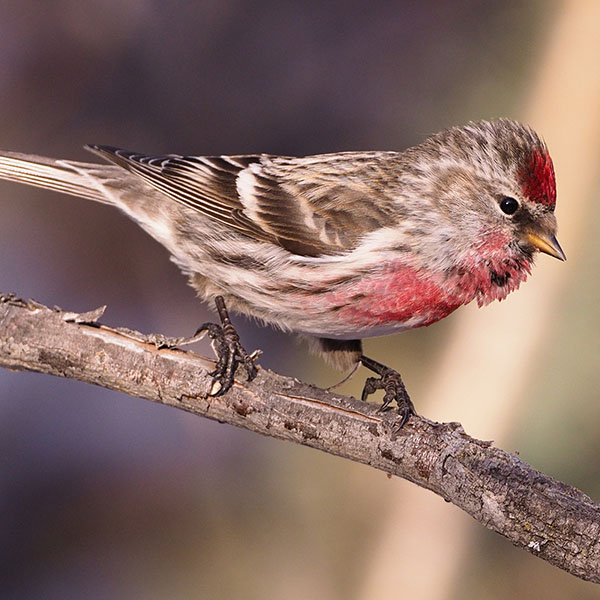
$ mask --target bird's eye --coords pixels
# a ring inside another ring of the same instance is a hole
[[[500,208],[505,214],[510,215],[514,214],[518,210],[519,206],[519,202],[515,199],[511,197],[503,197],[500,203]]]

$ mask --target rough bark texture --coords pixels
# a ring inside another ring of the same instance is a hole
[[[185,410],[192,413],[245,428],[265,435],[306,445],[371,466],[429,489],[461,508],[488,528],[503,535],[516,545],[583,579],[600,583],[600,506],[580,491],[536,471],[517,457],[467,435],[458,423],[436,424],[415,416],[400,431],[395,428],[395,411],[380,414],[377,406],[332,393],[262,369],[251,384],[238,383],[223,397],[210,397],[211,379],[207,372],[213,362],[192,353],[173,349],[158,349],[161,338],[98,325],[96,321],[103,310],[82,314],[71,313],[0,295],[0,366],[13,370],[29,370],[77,379]]]

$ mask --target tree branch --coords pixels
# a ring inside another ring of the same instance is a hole
[[[400,431],[395,430],[395,411],[380,414],[377,406],[326,391],[263,369],[252,383],[238,383],[223,397],[210,397],[211,379],[207,372],[213,362],[192,353],[174,349],[159,349],[160,336],[145,336],[136,332],[114,329],[95,323],[104,310],[82,314],[70,313],[6,295],[0,297],[0,366],[8,369],[36,371],[81,380],[274,437],[310,446],[402,477],[432,491],[461,508],[486,527],[503,535],[516,545],[583,579],[600,583],[600,506],[580,491],[536,471],[517,457],[467,435],[458,423],[439,424],[414,416]]]

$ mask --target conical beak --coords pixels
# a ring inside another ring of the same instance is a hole
[[[527,235],[529,241],[534,247],[540,251],[556,258],[565,262],[566,257],[559,243],[554,235],[549,235],[540,232],[536,233],[529,232]]]

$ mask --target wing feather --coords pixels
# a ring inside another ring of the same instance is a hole
[[[396,153],[347,153],[296,158],[265,155],[201,156],[166,155],[153,157],[108,146],[93,145],[87,148],[136,175],[170,198],[256,240],[275,243],[296,254],[312,256],[350,251],[367,232],[388,225],[394,199],[381,192],[381,180],[386,174],[379,165],[385,163],[380,158],[393,159]]]

